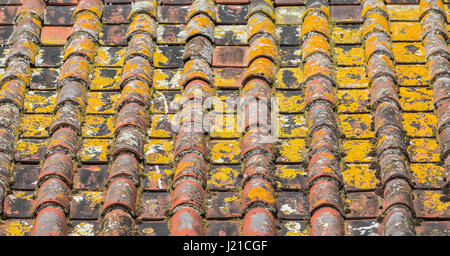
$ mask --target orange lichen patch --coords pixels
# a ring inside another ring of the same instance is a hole
[[[149,129],[149,135],[150,137],[163,138],[171,138],[173,133],[172,124],[174,120],[174,115],[169,114],[171,115],[152,115],[151,118],[151,125]]]
[[[19,155],[21,160],[28,160],[32,161],[37,160],[39,161],[40,156],[42,152],[41,152],[45,147],[47,145],[47,141],[45,140],[20,139],[19,139],[16,143],[15,152],[16,150],[15,155],[16,161],[18,161],[18,157]]]
[[[50,125],[52,120],[52,116],[50,115],[24,115],[21,121],[21,129],[22,133],[21,136],[26,137],[47,137],[48,133],[46,129],[45,128]]]
[[[362,67],[356,66],[358,67],[336,67],[336,77],[337,83],[339,88],[364,88],[368,87],[368,83],[367,79],[365,75],[365,68],[361,66]]]
[[[96,65],[99,66],[103,66],[120,67],[123,65],[124,57],[126,51],[126,47],[104,47],[100,46],[102,47],[98,47],[97,51],[96,60]]]
[[[301,35],[300,38],[303,38],[303,36],[311,32],[317,32],[322,34],[328,38],[330,37],[330,29],[328,20],[326,17],[315,15],[307,15],[304,19],[302,25]]]
[[[288,189],[297,189],[301,188],[301,184],[297,181],[306,177],[307,175],[307,170],[304,169],[299,166],[301,165],[277,165],[276,173],[275,174],[277,178],[276,180],[277,188]]]
[[[230,114],[216,114],[214,117],[211,128],[210,135],[211,137],[224,138],[235,138],[239,137],[240,133],[240,132],[238,128],[238,123],[236,115]]]
[[[214,140],[210,142],[210,148],[211,162],[217,164],[230,164],[239,163],[240,157],[239,159],[240,151],[239,141],[231,140]]]
[[[119,93],[115,92],[89,92],[87,96],[87,105],[86,112],[89,114],[112,114],[115,112],[114,108],[116,104],[117,100],[119,96]]]
[[[303,114],[295,114],[291,115],[281,114],[283,115],[279,115],[278,122],[278,136],[283,138],[304,137],[306,136],[307,130],[306,120]]]
[[[121,80],[120,79],[120,68],[95,68],[95,69],[93,73],[93,78],[90,82],[90,89],[93,90],[114,90],[119,89],[119,85],[117,81]]]
[[[376,185],[379,181],[376,176],[376,171],[371,169],[369,164],[347,164],[342,171],[343,179],[347,189],[366,190],[370,190],[375,189]]]
[[[283,113],[297,113],[303,111],[305,106],[304,105],[304,95],[297,91],[278,91],[274,93],[274,98],[275,96],[277,101],[278,100],[279,107],[279,111]]]
[[[403,113],[403,121],[404,129],[409,136],[416,137],[435,137],[435,129],[437,122],[436,116],[432,113]]]
[[[375,145],[369,140],[345,140],[343,141],[342,142],[342,147],[341,151],[342,151],[347,155],[343,158],[345,162],[369,162],[373,160],[373,152],[375,149]]]
[[[85,121],[84,125],[82,129],[82,133],[83,137],[113,137],[114,118],[115,117],[111,116],[87,115]]]
[[[418,86],[427,85],[429,81],[429,71],[426,65],[396,65],[395,68],[399,84],[403,86]]]
[[[417,5],[387,5],[387,9],[388,15],[391,21],[395,21],[399,20],[404,21],[417,21],[419,17],[419,6]]]
[[[282,163],[294,163],[303,162],[305,159],[306,150],[306,146],[305,139],[297,138],[293,138],[295,139],[287,139],[281,140],[280,144],[278,148],[280,154],[278,158],[277,157],[277,162]]]
[[[340,131],[348,138],[373,138],[374,132],[370,129],[372,121],[372,116],[369,114],[339,114],[340,127]]]
[[[406,63],[425,62],[425,50],[423,46],[420,42],[400,42],[396,43],[393,43],[392,48],[392,50],[394,57],[395,62]]]
[[[310,236],[310,227],[306,225],[306,222],[288,221],[284,223],[282,229],[285,230],[284,236]]]
[[[339,101],[338,112],[357,113],[363,112],[367,112],[368,110],[367,108],[369,104],[369,89],[363,90],[337,90],[337,97]]]
[[[275,62],[278,60],[278,49],[275,40],[270,37],[258,37],[254,39],[253,38],[251,46],[252,45],[253,46],[257,45],[257,47],[251,47],[248,54],[249,63],[252,63],[251,62],[259,57],[265,57],[270,59]]]
[[[438,142],[434,139],[422,138],[415,139],[411,139],[407,150],[411,160],[411,162],[437,162],[440,160],[439,153],[440,151]]]
[[[172,161],[173,141],[169,140],[155,139],[153,139],[148,141],[144,148],[145,159],[146,163],[157,164],[168,164]]]
[[[249,200],[254,200],[266,202],[271,204],[275,203],[275,199],[272,188],[267,184],[269,183],[266,183],[262,186],[251,187],[246,196],[247,196]]]
[[[361,42],[361,31],[359,26],[334,26],[332,30],[331,39],[334,43],[339,44],[356,44]]]
[[[420,41],[421,39],[420,30],[421,32],[421,26],[419,22],[393,22],[389,25],[391,25],[391,39],[394,41]]]
[[[442,184],[445,179],[445,175],[444,168],[435,164],[431,163],[411,163],[410,166],[412,172],[413,180],[418,184],[416,185],[420,187],[424,187],[441,188]]]
[[[237,170],[228,166],[220,166],[210,171],[210,175],[207,182],[209,186],[212,186],[216,188],[226,188],[235,186],[236,180],[240,174],[241,173]]]
[[[181,87],[180,83],[181,77],[181,70],[163,69],[155,69],[153,75],[153,85],[155,89],[160,90],[165,90],[180,89]]]
[[[24,107],[25,105],[25,112],[28,113],[52,113],[54,109],[56,101],[56,92],[52,91],[29,91],[25,98]]]
[[[433,92],[431,88],[427,87],[399,87],[399,93],[401,97],[400,102],[403,110],[408,111],[433,111]]]
[[[88,162],[100,162],[98,161],[104,162],[108,160],[108,154],[109,150],[108,150],[111,143],[111,139],[84,139],[82,143],[82,147],[80,148],[79,155],[81,159],[81,161]]]
[[[301,83],[303,78],[303,73],[301,68],[300,67],[297,67],[293,68],[283,68],[279,69],[276,75],[275,79],[275,87],[278,89],[297,89],[301,87]]]
[[[447,218],[450,214],[450,202],[447,200],[442,200],[443,194],[439,191],[434,190],[430,191],[422,191],[414,191],[415,203],[415,207],[417,210],[417,215],[420,217],[428,217],[435,218],[442,217]]]
[[[275,21],[277,25],[299,25],[301,22],[301,18],[303,13],[305,9],[305,7],[301,6],[281,6],[283,7],[279,7],[275,8]]]
[[[349,46],[343,47],[338,46],[334,47],[334,55],[333,55],[335,60],[338,65],[363,65],[364,63],[364,49],[360,46],[353,47],[355,46],[347,47]]]
[[[375,31],[381,31],[387,34],[391,34],[390,27],[388,21],[384,16],[380,14],[375,12],[376,13],[371,13],[367,18],[363,26],[362,31],[362,36],[363,38],[367,37],[367,35]]]
[[[1,228],[5,230],[5,236],[23,236],[28,235],[32,228],[32,224],[31,226],[28,222],[21,220],[12,220],[6,224],[7,225]]]

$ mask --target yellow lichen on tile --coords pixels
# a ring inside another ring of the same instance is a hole
[[[13,221],[9,222],[5,228],[5,235],[8,236],[23,236],[30,232],[32,228],[32,226],[26,222],[21,220],[11,220]]]
[[[87,200],[89,202],[89,206],[92,208],[100,207],[103,199],[103,194],[102,192],[94,191],[82,191],[78,193],[77,193],[72,196],[75,201]]]
[[[293,139],[283,139],[278,147],[280,155],[277,160],[277,162],[285,162],[294,163],[303,162],[305,159],[306,150],[306,146],[305,139],[297,138]]]
[[[426,213],[427,217],[429,216],[442,217],[448,217],[450,213],[450,201],[441,200],[443,194],[439,191],[431,190],[425,191],[414,191],[414,195],[420,203],[420,207],[422,211]]]
[[[93,73],[93,79],[91,80],[89,85],[91,90],[115,90],[120,89],[119,85],[120,77],[120,68],[95,68],[94,72]]]
[[[114,107],[115,107],[118,97],[119,97],[119,93],[104,92],[89,92],[87,96],[87,105],[86,112],[89,114],[113,114],[115,111]]]
[[[150,139],[144,147],[144,151],[145,159],[146,163],[155,164],[168,164],[172,161],[173,149],[173,141],[171,140],[155,139]]]
[[[295,114],[291,115],[279,115],[278,122],[278,136],[282,138],[284,138],[305,137],[307,132],[307,128],[305,116],[302,114]]]
[[[123,65],[126,49],[126,47],[118,47],[117,50],[113,47],[104,47],[100,46],[97,50],[96,61],[96,65],[99,66],[105,66],[122,67]]]
[[[363,90],[337,90],[337,96],[339,103],[338,108],[338,112],[355,113],[368,112],[367,106],[369,105],[369,89],[365,89]]]
[[[27,113],[52,113],[54,109],[56,101],[56,93],[48,91],[30,91],[26,94],[24,104],[26,114]]]
[[[153,75],[153,87],[158,90],[165,90],[180,89],[181,71],[182,70],[162,69],[155,69]]]
[[[211,161],[212,163],[221,164],[230,164],[239,163],[240,159],[240,148],[239,141],[233,140],[215,140],[210,142],[210,149]]]
[[[84,125],[82,129],[82,133],[83,137],[112,137],[113,135],[114,123],[114,117],[112,116],[87,115],[86,115],[85,121]]]
[[[435,129],[437,122],[436,116],[432,113],[403,113],[403,119],[404,129],[407,133],[407,135],[414,137],[435,137]]]
[[[399,87],[399,95],[401,96],[400,101],[401,106],[403,110],[408,111],[433,111],[433,92],[431,88],[427,87],[416,87],[414,88],[410,87],[404,88],[406,87]]]
[[[286,230],[285,236],[309,236],[310,234],[310,227],[305,225],[298,222],[286,222],[285,224],[284,222],[284,227]]]
[[[334,26],[332,29],[331,39],[334,43],[339,44],[356,44],[361,42],[361,31],[359,26],[355,28],[355,26],[350,26],[352,27],[346,26],[345,27],[339,26]]]
[[[302,112],[304,109],[304,97],[305,96],[300,93],[294,92],[296,93],[292,93],[292,91],[276,91],[274,94],[275,100],[279,101],[277,102],[279,106],[279,111],[282,113],[295,113]]]
[[[421,36],[420,32],[421,30],[421,26],[419,22],[392,22],[390,23],[391,27],[391,34],[392,32],[391,39],[394,41],[421,41]]]
[[[373,138],[374,134],[370,129],[372,121],[372,116],[369,114],[339,114],[340,128],[341,132],[348,138]]]
[[[345,169],[342,172],[344,183],[348,186],[352,188],[364,190],[368,190],[375,189],[376,185],[379,181],[376,176],[376,171],[370,169],[370,164],[347,164]]]
[[[284,6],[280,7],[276,7],[275,10],[275,23],[279,25],[299,25],[301,22],[301,18],[303,13],[305,9],[305,7],[301,6]]]
[[[149,135],[150,137],[163,138],[171,138],[172,136],[173,131],[172,126],[172,122],[174,122],[174,116],[176,115],[170,114],[166,115],[151,115],[151,119],[149,131]]]
[[[339,46],[335,46],[334,49],[334,54],[333,56],[336,62],[336,64],[341,65],[347,65],[351,66],[358,65],[364,65],[364,51],[362,47],[361,46],[355,47],[348,47],[349,49],[344,48]]]
[[[366,88],[368,87],[368,83],[367,79],[365,75],[366,71],[364,67],[356,66],[358,67],[336,67],[336,72],[335,74],[337,82],[339,88]]]
[[[398,42],[392,44],[392,51],[394,56],[394,60],[397,62],[402,63],[414,63],[419,62],[423,63],[426,61],[425,56],[425,50],[423,46],[420,42]]]
[[[22,133],[21,136],[24,137],[47,137],[48,135],[48,131],[47,133],[46,127],[50,125],[52,120],[52,116],[50,115],[37,115],[32,114],[34,115],[24,115],[21,121],[21,129]]]
[[[215,168],[211,173],[210,171],[210,175],[208,178],[208,184],[218,187],[224,187],[229,186],[234,184],[236,179],[240,173],[240,172],[235,169],[231,168],[227,166],[221,166],[217,168]]]
[[[438,142],[434,139],[424,138],[419,138],[415,139],[411,139],[408,148],[408,153],[412,162],[438,162],[440,159],[439,153],[440,151]]]
[[[396,72],[399,84],[403,86],[418,86],[427,85],[429,81],[429,70],[426,65],[396,65],[395,68],[395,72]]]
[[[289,68],[280,68],[277,73],[275,79],[275,88],[280,89],[297,89],[301,87],[301,83],[303,79],[303,73],[301,68],[299,67],[291,67]]]
[[[404,21],[417,21],[419,17],[419,5],[387,5],[387,9],[388,15],[391,21],[395,21],[399,20]]]
[[[103,162],[108,160],[108,154],[109,150],[108,149],[111,143],[111,139],[84,139],[80,151],[79,155],[81,159],[81,161],[95,161],[93,162],[99,161]]]
[[[440,188],[445,178],[444,168],[433,163],[411,163],[410,166],[413,176],[413,180],[419,184],[420,186],[424,186],[436,188]]]
[[[347,155],[343,158],[345,162],[369,162],[373,160],[373,152],[375,149],[375,145],[370,142],[372,141],[368,140],[343,140],[342,143],[342,147],[341,151],[342,151]]]
[[[211,128],[210,133],[210,137],[231,138],[238,138],[240,134],[240,131],[238,125],[238,121],[236,115],[232,114],[216,114],[214,117]]]

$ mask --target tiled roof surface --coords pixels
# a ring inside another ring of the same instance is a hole
[[[354,236],[377,235],[450,235],[450,103],[449,0],[239,0],[2,0],[0,6],[0,234],[10,236],[45,235],[81,236],[100,235],[144,236],[149,235],[273,235],[284,236],[343,235]]]

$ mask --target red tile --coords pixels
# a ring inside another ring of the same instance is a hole
[[[208,226],[206,235],[209,236],[239,236],[240,234],[240,221],[208,221]]]
[[[215,48],[213,54],[213,67],[246,67],[248,63],[248,47],[244,46],[219,46]]]
[[[141,213],[138,219],[147,220],[160,220],[164,219],[168,216],[168,212],[170,203],[170,194],[163,192],[143,192],[140,198],[140,203]]]
[[[380,203],[381,199],[373,192],[355,192],[353,193],[346,193],[346,199],[350,212],[346,214],[346,218],[375,218],[379,216],[381,212],[381,205]]]

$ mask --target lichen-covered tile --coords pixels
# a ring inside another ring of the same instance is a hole
[[[303,194],[303,192],[288,192],[282,191],[284,192],[279,192],[277,196],[276,203],[278,211],[278,219],[291,219],[296,220],[303,219],[307,219],[309,214],[308,204],[308,200],[307,195]]]
[[[113,47],[100,46],[97,50],[96,61],[96,65],[100,66],[121,67],[122,67],[125,55],[126,49],[126,47]]]
[[[281,68],[276,72],[275,88],[280,89],[297,89],[301,88],[302,84],[303,76],[303,72],[301,68],[300,67],[297,67],[293,68]]]
[[[440,160],[439,155],[439,146],[438,142],[434,139],[424,138],[419,138],[415,139],[411,139],[408,148],[408,152],[411,162],[437,162]]]
[[[179,90],[181,87],[180,81],[181,79],[181,70],[177,69],[155,69],[153,75],[153,87],[157,90]]]
[[[276,165],[275,175],[276,179],[277,188],[284,190],[302,190],[307,188],[307,169],[302,165],[297,165]]]
[[[391,22],[391,39],[394,41],[420,41],[421,39],[420,30],[421,32],[421,27],[419,22]]]
[[[79,155],[82,162],[104,162],[108,160],[108,158],[109,148],[111,143],[111,139],[84,139],[82,143],[82,145],[79,151]]]
[[[70,228],[68,236],[95,236],[98,234],[99,230],[100,222],[98,221],[77,220],[72,220],[70,224]]]
[[[304,109],[304,97],[303,93],[299,90],[291,90],[287,91],[276,91],[273,96],[277,97],[273,100],[276,100],[278,105],[279,105],[279,109],[280,113],[298,113],[303,111]]]
[[[281,221],[280,227],[281,225],[281,227],[278,235],[283,236],[309,236],[311,231],[307,221],[294,221],[288,220],[290,221]]]
[[[427,87],[399,87],[399,95],[401,96],[400,101],[401,106],[404,111],[433,111],[433,92],[431,88]]]
[[[346,164],[342,171],[342,175],[344,180],[345,186],[345,190],[349,191],[356,190],[371,190],[375,189],[376,185],[379,181],[376,176],[376,170],[371,168],[369,164]]]
[[[412,176],[412,180],[416,183],[414,188],[424,188],[428,189],[433,188],[437,188],[435,189],[441,188],[444,182],[445,178],[444,168],[433,163],[411,163],[410,166]]]
[[[208,189],[213,190],[232,190],[240,186],[241,178],[241,173],[240,166],[236,165],[213,165],[209,171],[208,179],[207,184]]]
[[[181,44],[185,43],[186,31],[186,26],[184,25],[159,25],[156,32],[157,38],[157,43],[160,44]]]
[[[419,236],[449,236],[450,234],[450,222],[448,221],[424,221],[426,222],[422,222],[420,226],[416,226],[416,234]]]
[[[214,85],[215,87],[226,88],[239,88],[242,86],[242,82],[244,78],[245,73],[245,69],[243,68],[215,68],[213,69],[214,79]]]
[[[301,62],[301,47],[299,46],[280,46],[279,49],[280,62],[280,66],[281,68],[290,67],[298,67]]]
[[[34,68],[32,70],[30,88],[32,90],[55,90],[57,87],[57,82],[59,75],[59,69],[55,68]]]
[[[343,113],[355,113],[368,112],[369,103],[369,92],[368,88],[363,90],[337,90],[337,96],[339,103],[338,108],[338,112]]]
[[[181,93],[178,91],[154,91],[153,98],[152,96],[153,99],[151,103],[150,110],[152,113],[161,114],[172,114],[176,113],[179,109],[180,105]]]
[[[214,98],[213,99],[213,103],[212,103],[214,111],[214,112],[221,113],[233,113],[237,111],[237,105],[239,102],[240,96],[240,91],[238,90],[216,90],[216,94]]]
[[[275,10],[275,23],[278,25],[297,25],[301,24],[301,18],[303,13],[305,9],[305,7],[301,6],[284,6],[280,7],[276,7]]]
[[[51,125],[52,117],[53,116],[42,114],[44,115],[38,114],[27,114],[22,117],[21,125],[22,137],[47,137],[48,135],[46,128],[50,123]]]
[[[16,142],[15,149],[15,153],[14,157],[16,162],[38,162],[40,161],[45,150],[46,144],[47,146],[47,141],[44,139],[20,139]]]
[[[172,181],[173,170],[170,166],[158,165],[145,165],[143,169],[143,173],[142,186],[144,190],[153,191],[164,191],[168,190]]]
[[[240,148],[239,141],[233,140],[211,140],[209,144],[211,160],[212,163],[217,164],[234,164],[239,163],[240,159]]]
[[[151,119],[150,126],[148,130],[148,134],[150,137],[159,138],[172,138],[173,134],[174,134],[174,130],[172,127],[172,123],[174,120],[174,115],[151,115]]]
[[[72,199],[70,203],[70,212],[71,218],[76,219],[96,219],[99,217],[102,204],[103,196],[102,192],[92,191],[81,191],[72,195]]]
[[[215,36],[215,44],[218,45],[226,45],[231,46],[246,45],[247,43],[247,37],[246,26],[244,25],[218,25],[220,26],[216,26],[214,32]]]
[[[353,66],[360,65],[364,65],[364,50],[362,46],[360,45],[338,45],[334,47],[334,55],[333,55],[337,65]]]
[[[184,46],[170,45],[164,45],[156,47],[153,57],[154,66],[157,68],[178,68],[182,67],[183,64],[182,57],[184,49]]]
[[[340,123],[340,130],[342,134],[344,134],[347,139],[351,138],[356,139],[373,138],[374,134],[371,128],[372,120],[372,116],[369,114],[342,114],[338,116]]]
[[[24,108],[25,106],[25,112],[28,113],[52,113],[54,109],[56,101],[57,94],[56,91],[28,91],[28,92],[25,97]]]
[[[120,80],[120,73],[121,69],[119,68],[95,68],[94,72],[93,73],[93,78],[90,82],[90,86],[89,84],[91,90],[116,90],[120,88],[119,85],[118,81]]]
[[[435,137],[436,133],[436,129],[435,128],[437,124],[436,116],[432,113],[403,113],[403,121],[404,129],[409,136],[414,137]]]
[[[275,27],[277,39],[278,41],[280,46],[284,46],[288,45],[292,46],[299,45],[300,43],[300,34],[301,26],[297,25],[279,25]]]
[[[373,160],[374,159],[373,154],[374,156],[373,152],[375,149],[375,145],[369,140],[343,140],[342,143],[342,147],[341,151],[346,154],[344,158],[342,159],[346,162],[369,162]]]
[[[13,192],[5,197],[4,206],[4,212],[8,218],[28,218],[32,217],[33,206],[34,196],[34,191],[11,191]]]
[[[358,66],[354,67],[336,67],[335,77],[339,88],[346,88],[350,89],[359,88],[366,88],[368,87],[368,83],[367,78],[365,74],[365,68],[361,66]]]
[[[429,81],[429,71],[426,65],[420,65],[416,64],[414,65],[396,65],[395,67],[395,71],[398,79],[398,83],[403,86],[420,86],[427,85]]]
[[[215,219],[220,218],[220,219],[225,218],[237,218],[241,217],[241,204],[240,193],[236,192],[211,192],[208,199],[206,200],[206,204],[208,205],[206,213],[206,217]]]
[[[141,236],[168,236],[169,234],[168,223],[164,221],[146,221],[141,224],[136,225],[137,233]]]
[[[213,118],[212,125],[210,129],[210,137],[215,138],[238,138],[240,134],[240,130],[238,126],[238,121],[236,115],[232,114],[215,114]]]
[[[419,18],[419,5],[387,5],[387,10],[390,21],[417,21]]]
[[[279,154],[280,154],[276,160],[277,163],[299,163],[304,161],[306,156],[306,146],[305,139],[298,138],[294,138],[292,139],[284,139],[280,141],[280,145],[278,146]]]
[[[416,190],[413,192],[415,197],[414,204],[414,209],[415,207],[417,217],[428,218],[448,218],[450,215],[450,202],[444,198],[444,196],[441,191],[433,190]]]
[[[173,142],[172,140],[154,139],[153,140],[149,140],[145,146],[144,145],[145,162],[151,164],[167,164],[171,163],[172,160]]]
[[[420,42],[396,42],[398,43],[393,43],[392,47],[392,51],[394,56],[394,60],[399,63],[423,63],[426,61],[425,56],[425,50],[423,46]]]
[[[83,137],[111,137],[113,136],[114,116],[110,115],[86,115],[84,125],[82,129],[82,133]]]
[[[33,220],[31,219],[10,219],[12,220],[7,220],[3,221],[3,222],[0,229],[0,235],[5,236],[30,236],[33,225]]]
[[[305,116],[302,114],[280,114],[278,120],[278,136],[282,138],[284,138],[305,137],[307,132],[307,126]]]
[[[361,42],[361,32],[360,25],[346,24],[339,24],[332,28],[331,35],[331,40],[336,44],[357,44]]]
[[[118,92],[89,92],[87,96],[87,104],[86,113],[89,114],[114,114],[115,110],[114,108],[116,104],[119,94]]]
[[[380,236],[382,233],[382,224],[377,222],[376,220],[349,220],[345,222],[346,230],[346,235],[351,236]]]

